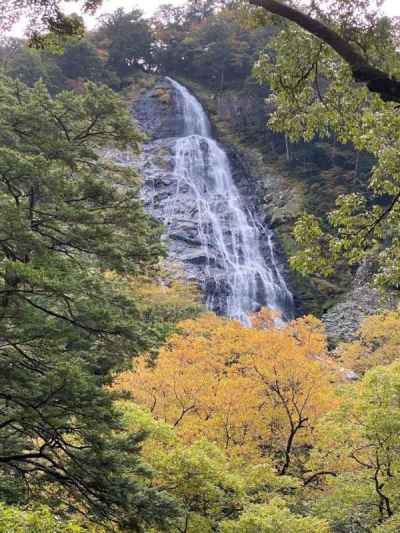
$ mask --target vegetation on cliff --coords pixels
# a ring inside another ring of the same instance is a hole
[[[163,5],[151,20],[145,20],[138,9],[127,13],[121,10],[102,17],[96,30],[81,40],[65,40],[63,54],[24,48],[22,44],[12,40],[3,48],[4,66],[10,74],[29,84],[40,78],[45,80],[51,91],[56,92],[66,87],[80,91],[83,79],[105,83],[116,89],[124,89],[131,102],[139,85],[145,86],[156,76],[166,74],[175,77],[194,89],[211,115],[220,141],[233,146],[257,185],[268,222],[273,224],[284,255],[288,258],[298,252],[298,245],[292,235],[295,222],[306,210],[319,218],[334,208],[336,199],[340,194],[365,192],[373,158],[357,151],[349,144],[340,144],[334,136],[328,139],[316,138],[311,142],[293,141],[288,136],[265,126],[273,108],[264,104],[269,92],[268,86],[258,83],[251,73],[261,51],[268,49],[278,28],[271,24],[261,25],[251,19],[243,20],[243,13],[231,2],[212,1],[190,2],[182,7]],[[292,285],[301,309],[320,316],[349,288],[351,281],[350,270],[343,265],[327,280],[312,271],[305,276],[292,269],[290,273]]]
[[[82,23],[75,17],[63,19],[58,0],[39,2],[6,0],[3,14],[10,16],[9,7],[36,7],[32,13],[50,33],[31,34],[31,44],[45,49],[26,48],[24,41],[10,39],[1,46],[0,120],[0,531],[7,533],[155,532],[198,533],[394,533],[400,530],[400,413],[399,310],[394,310],[366,319],[354,340],[329,353],[323,324],[310,314],[277,328],[277,317],[263,309],[253,317],[253,328],[204,312],[196,290],[178,270],[165,269],[162,229],[145,211],[139,196],[140,179],[131,168],[113,163],[103,155],[111,147],[136,152],[144,139],[117,90],[134,99],[165,72],[193,83],[212,114],[222,138],[240,147],[260,176],[268,166],[268,180],[297,190],[290,202],[270,206],[270,216],[289,250],[295,250],[288,232],[304,209],[311,211],[296,224],[297,255],[292,258],[292,266],[331,287],[372,255],[377,263],[376,281],[385,289],[399,289],[399,258],[398,109],[383,93],[354,82],[354,69],[327,44],[291,23],[268,18],[262,10],[238,10],[231,2],[191,0],[183,9],[165,5],[150,22],[137,10],[104,16],[95,32],[82,38]],[[370,11],[366,0],[314,2],[310,15],[360,49],[363,61],[389,73],[394,84],[399,65],[395,23]],[[171,103],[166,91],[156,95],[166,107]],[[264,7],[280,2],[259,0]],[[265,128],[267,118],[277,133]],[[330,215],[337,193],[342,193]]]

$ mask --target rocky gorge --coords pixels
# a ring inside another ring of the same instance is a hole
[[[135,107],[134,113],[140,125],[151,139],[145,146],[142,155],[135,163],[144,179],[143,196],[147,209],[164,224],[170,259],[181,263],[189,278],[196,281],[202,290],[207,306],[216,312],[248,323],[250,314],[263,306],[274,309],[286,319],[291,318],[294,313],[293,297],[287,286],[282,266],[275,248],[273,233],[263,222],[255,201],[256,194],[239,162],[214,140],[211,125],[205,112],[198,100],[184,87],[173,80],[165,78],[142,97]]]
[[[246,211],[246,221],[251,217],[260,234],[258,239],[261,253],[266,265],[276,264],[271,283],[283,283],[285,287],[275,301],[273,296],[260,295],[260,281],[251,290],[248,285],[245,291],[253,291],[253,295],[245,305],[248,314],[269,302],[271,308],[278,307],[288,317],[314,310],[316,293],[321,311],[316,313],[324,319],[332,346],[343,340],[351,339],[364,317],[392,305],[383,301],[379,293],[368,286],[368,280],[360,272],[346,292],[337,293],[337,288],[330,281],[316,280],[325,296],[318,296],[315,287],[309,292],[310,280],[300,280],[288,267],[285,256],[291,252],[290,234],[293,221],[304,210],[308,192],[306,184],[289,173],[281,172],[274,164],[266,164],[257,148],[251,149],[240,144],[221,127],[221,112],[217,113],[218,101],[207,99],[202,93],[200,100],[209,113],[210,137],[216,137],[227,156],[232,180]],[[117,156],[121,163],[135,166],[144,180],[143,196],[147,209],[165,225],[171,260],[181,262],[189,278],[199,284],[203,292],[205,302],[218,313],[244,319],[243,310],[229,311],[227,305],[232,289],[233,279],[227,282],[226,275],[221,268],[221,260],[227,262],[212,242],[205,246],[204,239],[216,237],[202,235],[202,227],[196,220],[193,191],[189,183],[177,183],[177,140],[185,134],[185,119],[174,83],[165,78],[154,78],[142,90],[139,96],[133,99],[131,106],[133,116],[148,138],[140,155],[132,158],[122,154]],[[229,234],[230,229],[225,226],[222,233]],[[335,298],[329,303],[331,293]],[[224,205],[221,200],[218,210]]]

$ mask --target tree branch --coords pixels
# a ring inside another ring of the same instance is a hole
[[[317,20],[302,12],[276,0],[248,0],[250,4],[262,8],[271,13],[284,18],[294,23],[321,40],[330,46],[340,56],[347,62],[351,69],[355,81],[365,83],[370,91],[379,94],[382,100],[387,101],[400,102],[400,82],[385,72],[373,66],[346,40],[333,30],[320,21]]]
[[[322,476],[330,476],[337,477],[337,473],[333,471],[322,471],[312,474],[311,476],[304,480],[304,486],[306,486],[314,481],[319,479]]]

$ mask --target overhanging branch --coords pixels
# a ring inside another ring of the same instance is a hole
[[[251,5],[263,8],[267,11],[295,23],[302,28],[327,44],[334,50],[349,64],[355,81],[365,83],[370,91],[379,94],[383,101],[387,101],[400,102],[400,82],[385,72],[370,65],[366,59],[346,40],[333,30],[320,21],[313,18],[308,15],[277,0],[248,0]]]

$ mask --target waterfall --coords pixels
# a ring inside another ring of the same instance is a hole
[[[175,90],[178,109],[184,118],[183,135],[176,139],[173,177],[175,192],[166,201],[163,218],[169,240],[183,237],[176,227],[186,225],[189,240],[196,241],[198,252],[189,258],[196,267],[196,275],[206,295],[208,308],[231,318],[237,319],[249,326],[249,315],[264,306],[279,312],[285,320],[292,317],[293,299],[284,279],[274,248],[272,231],[262,227],[244,204],[233,180],[230,164],[226,153],[212,137],[209,120],[200,102],[183,86],[174,80],[166,78]]]

